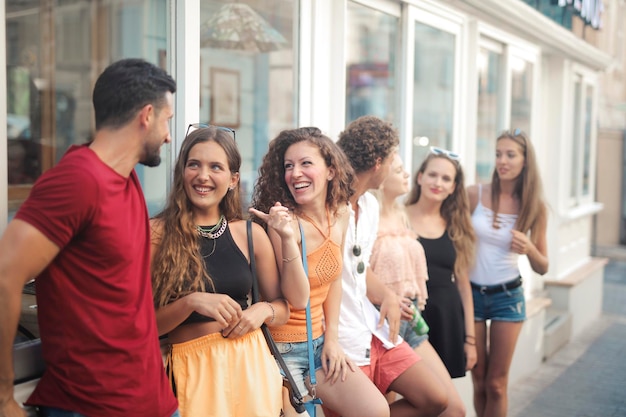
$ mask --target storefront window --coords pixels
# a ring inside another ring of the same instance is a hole
[[[168,27],[168,0],[112,0],[95,2],[80,0],[6,0],[7,122],[9,220],[13,216],[39,176],[58,162],[70,145],[88,143],[94,132],[93,110],[91,98],[95,80],[105,67],[116,60],[128,57],[140,57],[165,68]],[[137,167],[150,212],[154,214],[164,203],[170,170],[169,157],[163,155],[161,167],[154,168]],[[38,337],[34,286],[31,282],[24,290],[19,331],[17,337],[18,342]],[[163,153],[171,152],[171,146],[163,146]]]
[[[478,74],[479,78],[478,93],[477,142],[476,147],[476,182],[489,182],[494,165],[495,142],[498,135],[503,128],[503,116],[502,111],[503,107],[502,80],[502,54],[482,48],[478,56]]]
[[[9,219],[28,194],[33,183],[43,172],[55,165],[70,145],[86,143],[92,136],[94,129],[91,95],[95,79],[108,64],[124,57],[140,57],[165,67],[167,36],[167,0],[110,0],[106,2],[93,2],[81,0],[6,0],[7,125]],[[164,201],[168,168],[166,163],[157,169],[145,169],[139,166],[137,170],[143,184],[149,207],[153,213]]]
[[[413,103],[414,108],[413,117],[413,139],[412,166],[418,168],[429,150],[430,145],[447,149],[451,148],[453,135],[455,52],[455,35],[445,31],[417,22],[415,22],[415,57]]]
[[[296,66],[297,50],[295,43],[297,36],[297,4],[291,0],[253,0],[234,3],[228,0],[202,1],[200,5],[200,122],[231,128],[235,130],[239,149],[242,154],[241,185],[245,205],[249,201],[260,163],[267,150],[268,144],[282,130],[295,127],[297,118],[297,91],[295,87],[297,80]]]
[[[570,206],[575,206],[581,203],[584,198],[590,195],[591,183],[591,161],[593,102],[593,87],[585,83],[582,77],[578,76],[574,83],[573,123],[572,127],[571,166]]]
[[[532,104],[533,74],[533,64],[520,58],[513,56],[511,59],[511,119],[510,128],[514,130],[518,128],[530,135],[531,133],[531,110]]]
[[[353,2],[348,2],[347,15],[347,51],[346,102],[346,124],[363,115],[374,115],[395,124],[398,124],[397,97],[397,78],[395,64],[397,53],[400,23],[398,18]]]

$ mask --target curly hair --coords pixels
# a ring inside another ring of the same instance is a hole
[[[193,217],[193,205],[185,191],[184,184],[184,173],[191,149],[197,144],[213,141],[223,148],[226,154],[231,175],[238,173],[241,165],[241,156],[232,136],[225,131],[211,126],[193,131],[184,140],[175,166],[173,186],[164,209],[154,217],[162,227],[160,235],[153,235],[153,242],[158,242],[151,264],[154,305],[159,308],[194,291],[207,291],[207,283],[213,291],[213,282],[209,276],[200,252],[197,230]],[[220,212],[230,221],[243,218],[239,194],[239,182],[234,189],[227,192],[219,204]]]
[[[444,200],[440,209],[440,213],[446,223],[446,227],[454,246],[457,255],[454,270],[456,276],[463,271],[468,271],[473,264],[474,260],[476,236],[471,221],[469,200],[464,183],[464,176],[462,168],[459,162],[450,158],[443,154],[435,154],[431,153],[425,158],[420,167],[414,174],[412,188],[405,203],[407,206],[417,203],[421,194],[421,187],[418,183],[418,177],[420,173],[423,174],[431,161],[437,158],[448,160],[454,165],[456,172],[454,180],[455,186],[454,192]]]
[[[331,213],[336,216],[340,206],[346,204],[354,192],[352,185],[354,173],[346,157],[339,147],[329,138],[321,133],[320,129],[313,127],[305,127],[288,130],[284,130],[274,139],[270,142],[268,151],[264,157],[259,170],[259,174],[254,188],[251,206],[266,213],[277,202],[292,209],[297,213],[299,208],[285,181],[284,157],[288,148],[297,143],[305,141],[317,147],[328,168],[332,168],[335,174],[328,184],[326,199],[326,205]],[[254,220],[265,227],[265,223],[255,217]]]
[[[516,230],[526,233],[537,225],[537,220],[542,216],[546,216],[546,207],[543,197],[543,190],[533,146],[525,133],[518,130],[513,131],[505,131],[497,138],[496,143],[502,139],[510,139],[519,145],[522,151],[525,162],[524,166],[516,181],[514,188],[514,195],[518,200],[520,204],[519,214],[515,226]],[[492,207],[494,214],[494,228],[497,228],[496,222],[499,205],[499,198],[501,190],[500,183],[500,178],[495,168],[492,175],[491,198]]]
[[[374,116],[361,116],[349,124],[345,130],[340,134],[339,139],[337,143],[344,152],[357,175],[368,170],[375,166],[378,159],[385,160],[399,145],[399,138],[397,130],[388,122]]]

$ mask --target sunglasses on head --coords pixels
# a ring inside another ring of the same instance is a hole
[[[430,153],[436,155],[442,155],[447,157],[452,160],[459,161],[461,156],[457,153],[437,147],[431,145],[430,149]]]
[[[211,126],[216,128],[218,130],[224,131],[229,133],[232,134],[234,140],[236,141],[236,137],[235,130],[230,128],[226,127],[211,125],[203,123],[193,123],[188,125],[187,131],[185,135],[185,138],[192,132],[198,129],[211,127]]]

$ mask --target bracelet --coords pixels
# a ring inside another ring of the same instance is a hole
[[[268,324],[272,324],[275,319],[275,310],[273,306],[270,302],[265,301],[265,302],[270,308],[272,312],[272,316]]]
[[[300,255],[296,255],[296,256],[289,258],[284,258],[281,260],[285,263],[289,263],[294,260],[298,258],[299,258]]]
[[[465,341],[465,344],[472,346],[476,346],[476,344],[474,343],[470,343],[472,342]]]
[[[474,340],[475,340],[475,336],[471,335],[466,335],[465,337],[466,341],[468,338]]]

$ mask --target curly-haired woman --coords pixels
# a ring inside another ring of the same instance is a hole
[[[284,250],[288,240],[301,244],[300,227],[302,228],[306,245],[312,326],[317,396],[323,400],[325,406],[345,416],[389,416],[389,408],[384,398],[366,376],[347,357],[338,342],[338,321],[342,294],[341,275],[343,260],[342,252],[349,216],[347,205],[352,192],[353,173],[347,160],[335,143],[315,128],[300,128],[281,132],[272,142],[259,170],[259,176],[254,192],[251,212],[269,225],[290,224],[292,231],[277,232],[280,228],[269,228],[268,232],[274,245],[277,261],[284,279],[290,279],[284,268],[296,262],[300,269],[300,275],[304,275],[299,253]],[[307,350],[307,328],[305,311],[292,305],[289,321],[285,325],[270,329],[301,392],[306,392],[310,385],[310,376],[305,384],[309,368]]]

